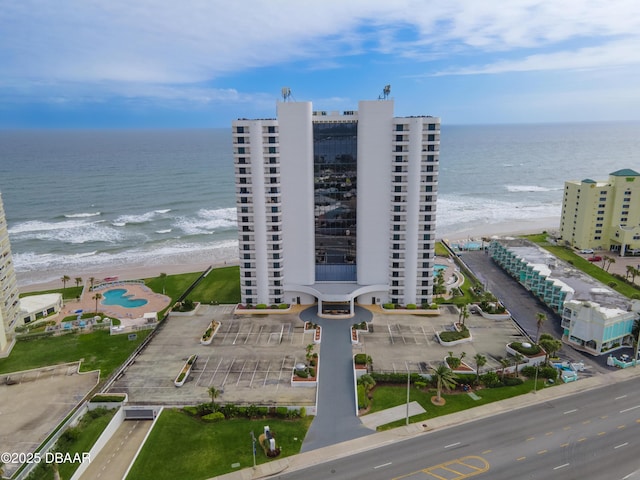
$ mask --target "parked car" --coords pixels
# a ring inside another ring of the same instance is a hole
[[[579,251],[581,252],[579,253],[584,254],[594,254],[594,250],[592,249],[583,249]]]
[[[588,261],[593,262],[597,262],[602,261],[602,257],[600,256],[593,256],[588,258]]]

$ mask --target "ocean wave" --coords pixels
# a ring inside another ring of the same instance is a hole
[[[37,273],[39,278],[43,278],[52,271],[65,272],[70,275],[75,275],[78,271],[90,273],[92,268],[103,268],[107,266],[116,273],[119,266],[126,268],[137,265],[165,265],[183,263],[185,259],[197,259],[214,263],[237,258],[237,252],[238,244],[236,240],[223,240],[212,244],[192,243],[170,243],[150,248],[136,248],[112,253],[92,251],[83,253],[69,254],[38,253],[34,252],[14,253],[13,258],[16,272],[24,274],[31,273],[30,277]]]
[[[561,211],[561,202],[553,203],[511,202],[475,197],[468,197],[461,198],[454,195],[441,195],[437,201],[436,234],[440,236],[464,228],[476,227],[480,225],[514,222],[525,220],[545,219],[552,217],[560,217]]]
[[[554,188],[544,187],[532,185],[506,185],[506,190],[513,193],[522,192],[546,192],[559,190],[559,188]]]
[[[112,225],[117,226],[125,226],[128,224],[141,224],[146,223],[152,221],[155,217],[159,215],[158,211],[152,211],[141,214],[135,214],[121,215],[112,221]]]
[[[86,213],[66,214],[65,213],[64,218],[85,218],[89,217],[100,216],[102,212],[94,212],[92,213]]]
[[[181,217],[177,218],[174,226],[183,232],[188,235],[211,234],[218,230],[236,228],[237,226],[237,212],[235,208],[224,208],[222,209],[201,209],[197,212],[196,217]]]
[[[170,233],[172,230],[170,227],[169,229],[157,230],[156,229],[155,233],[160,234]]]
[[[154,212],[159,214],[163,214],[167,213],[171,211],[171,209],[161,209],[157,210],[154,210]]]
[[[124,235],[110,226],[105,224],[101,221],[95,222],[89,222],[78,220],[69,220],[61,222],[53,222],[31,221],[19,224],[9,230],[10,235],[17,241],[28,240],[56,241],[68,244],[81,244],[93,242],[118,243],[125,239]]]

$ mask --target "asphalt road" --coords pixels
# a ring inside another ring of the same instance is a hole
[[[458,480],[464,478],[503,480],[518,478],[552,480],[587,479],[640,479],[638,454],[640,442],[640,378],[639,378],[483,419],[440,431],[434,431],[411,439],[275,477],[279,479],[350,479],[385,480],[401,478],[409,480]]]
[[[491,260],[490,256],[482,250],[477,252],[465,252],[459,257],[490,292],[501,301],[509,311],[517,324],[531,339],[535,340],[537,328],[537,313],[544,312],[547,316],[547,320],[541,327],[540,334],[548,333],[557,338],[562,338],[561,319],[559,315],[536,298],[514,279]],[[565,344],[559,353],[560,357],[564,360],[574,362],[584,362],[593,371],[604,373],[616,370],[606,365],[607,355],[596,357],[576,350]],[[628,350],[616,350],[617,354],[634,354],[630,347]]]

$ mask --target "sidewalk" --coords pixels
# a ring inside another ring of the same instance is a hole
[[[419,423],[369,435],[364,437],[259,465],[255,469],[249,468],[213,478],[217,480],[249,480],[267,477],[282,472],[288,473],[332,460],[357,454],[361,452],[380,447],[396,441],[465,423],[470,421],[492,416],[597,388],[611,385],[629,380],[640,376],[640,367],[634,367],[540,390],[536,393],[524,394],[520,396],[470,409],[452,414],[431,419],[426,423]]]

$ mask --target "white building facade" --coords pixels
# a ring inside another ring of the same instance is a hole
[[[313,111],[311,102],[278,102],[276,119],[254,120],[241,119],[233,122],[233,140],[236,183],[242,304],[318,303],[320,312],[353,313],[354,302],[362,304],[387,303],[424,305],[432,302],[435,229],[440,132],[440,119],[432,117],[393,117],[393,100],[361,101],[357,111],[333,112]]]
[[[19,317],[19,294],[15,272],[12,257],[8,231],[2,200],[0,195],[0,353],[7,348],[11,334],[16,327],[16,323]]]

